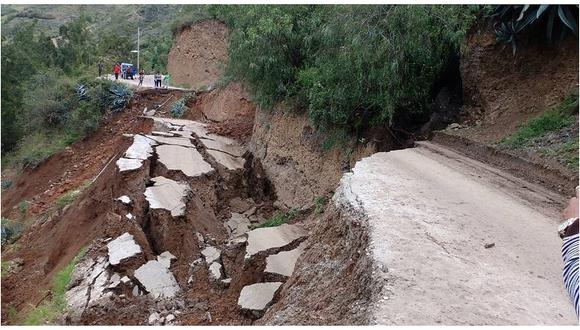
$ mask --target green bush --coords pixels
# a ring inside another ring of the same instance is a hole
[[[305,104],[311,119],[317,127],[326,130],[337,128],[358,132],[372,126],[391,123],[396,113],[406,112],[410,117],[424,115],[431,98],[431,89],[448,58],[458,52],[462,37],[475,18],[474,9],[466,6],[419,6],[415,5],[347,6],[213,6],[209,12],[223,20],[230,28],[228,74],[248,82],[257,103],[264,108],[270,108],[278,102],[297,98],[296,104]]]

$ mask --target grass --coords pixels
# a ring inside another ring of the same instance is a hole
[[[66,206],[73,202],[80,194],[81,190],[72,190],[64,194],[57,199],[56,200],[54,206],[59,210],[63,209]]]
[[[324,196],[317,196],[314,202],[315,206],[314,214],[318,215],[324,212],[324,208],[328,202],[328,199]]]
[[[30,311],[26,316],[24,323],[24,325],[34,325],[51,324],[63,313],[66,307],[66,302],[65,293],[75,266],[84,255],[86,251],[83,247],[72,261],[56,274],[53,280],[52,285],[50,299]]]
[[[263,223],[256,227],[257,228],[261,228],[274,227],[279,226],[288,222],[294,219],[298,215],[298,211],[294,209],[291,210],[285,213],[280,212],[275,214],[275,215]]]
[[[517,148],[525,146],[528,141],[542,136],[550,132],[553,132],[572,125],[575,121],[573,114],[577,112],[578,106],[578,94],[569,94],[560,105],[555,108],[543,113],[537,117],[530,120],[523,125],[519,127],[517,131],[511,136],[505,139],[500,143],[503,145],[512,148]]]
[[[6,260],[2,260],[1,263],[1,277],[4,278],[7,274],[9,267],[9,262]]]
[[[63,133],[51,134],[40,132],[36,132],[27,136],[21,141],[16,149],[12,152],[3,157],[2,166],[4,167],[16,169],[29,168],[34,168],[54,154],[62,150],[75,141],[77,137],[71,134]]]

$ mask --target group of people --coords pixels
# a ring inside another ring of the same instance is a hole
[[[121,78],[128,79],[133,79],[137,72],[136,68],[133,66],[127,66],[123,75],[121,63],[116,63],[113,67],[112,71],[115,77],[115,81],[119,79],[119,75],[121,75]],[[171,76],[168,74],[163,77],[158,70],[154,76],[154,82],[155,88],[168,88],[171,82]],[[138,86],[142,86],[145,76],[145,72],[142,68],[138,74],[139,81]],[[99,62],[97,66],[98,69],[99,77],[102,76],[103,65]]]

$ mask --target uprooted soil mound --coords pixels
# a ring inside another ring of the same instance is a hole
[[[215,84],[218,80],[221,74],[222,63],[227,59],[227,39],[228,31],[225,25],[221,22],[214,20],[204,20],[185,28],[174,37],[173,44],[168,56],[167,70],[172,76],[174,85],[187,84],[192,88],[197,89]]]
[[[249,95],[240,82],[231,82],[224,87],[212,90],[211,92],[202,92],[198,94],[185,117],[192,120],[199,120],[199,114],[201,114],[204,120],[209,123],[209,131],[219,135],[223,135],[235,138],[243,142],[247,142],[251,136],[254,124],[254,119],[256,107],[250,100]]]

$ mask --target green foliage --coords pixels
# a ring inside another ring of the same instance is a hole
[[[573,124],[575,120],[573,116],[578,110],[578,94],[571,94],[557,107],[543,113],[537,117],[530,120],[518,128],[518,130],[511,136],[501,142],[503,145],[514,148],[523,146],[530,140],[544,135],[547,133],[557,131]]]
[[[51,324],[65,311],[66,303],[65,293],[75,266],[84,255],[86,250],[83,248],[72,261],[56,274],[53,280],[52,285],[50,299],[44,302],[40,305],[29,312],[26,316],[24,323],[24,325],[34,325]]]
[[[328,203],[328,198],[327,200],[326,196],[318,196],[315,200],[314,202],[315,206],[314,214],[320,214],[324,212],[324,209],[327,203]]]
[[[310,118],[317,127],[324,130],[336,128],[358,132],[368,127],[391,122],[397,112],[406,112],[418,115],[426,111],[432,86],[450,55],[458,52],[461,38],[476,16],[469,6],[433,6],[399,5],[365,6],[258,6],[211,6],[210,13],[226,22],[230,29],[228,75],[246,80],[253,91],[255,100],[261,107],[270,108],[278,102],[295,98],[307,106]]]
[[[500,42],[511,44],[514,55],[517,47],[517,35],[523,31],[530,30],[537,25],[550,42],[555,31],[559,30],[562,37],[567,31],[571,31],[575,36],[578,36],[578,5],[497,5],[491,15],[496,19],[497,23],[495,28],[496,32],[496,39]]]
[[[9,262],[6,260],[2,260],[1,263],[1,277],[4,278],[7,274],[9,270]]]
[[[175,102],[170,110],[171,115],[175,118],[179,118],[183,116],[183,115],[188,109],[189,108],[185,105],[192,96],[193,95],[188,93],[182,98]]]
[[[258,226],[256,227],[259,228],[274,227],[279,226],[292,220],[298,215],[298,211],[294,209],[291,209],[291,210],[285,213],[280,212],[276,214],[266,221]]]

